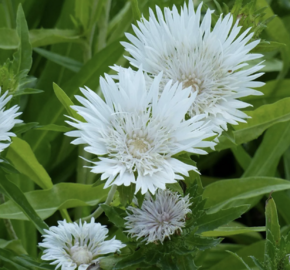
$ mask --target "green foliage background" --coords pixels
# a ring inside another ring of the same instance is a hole
[[[87,86],[99,93],[99,77],[106,73],[112,73],[109,67],[115,64],[128,66],[120,40],[125,40],[124,31],[131,32],[131,25],[140,15],[134,0],[0,0],[0,84],[3,90],[9,89],[14,98],[10,105],[19,104],[24,124],[16,126],[14,130],[17,135],[10,147],[3,154],[5,162],[1,163],[0,188],[5,197],[0,206],[0,269],[55,269],[39,261],[40,251],[36,244],[41,241],[40,234],[48,226],[56,225],[56,221],[64,218],[76,220],[89,215],[98,204],[104,202],[108,194],[97,176],[82,167],[87,163],[78,156],[88,157],[82,147],[73,146],[63,133],[71,129],[65,123],[65,115],[75,115],[68,105],[76,102],[74,95],[79,93],[79,87]],[[271,268],[259,268],[248,256],[254,256],[263,262],[265,243],[265,197],[272,191],[282,236],[286,236],[290,227],[290,75],[290,2],[286,0],[256,0],[255,10],[266,7],[264,19],[277,15],[259,36],[264,41],[255,51],[265,54],[262,80],[267,83],[260,89],[265,95],[244,98],[254,106],[247,112],[252,118],[245,124],[229,127],[230,131],[222,135],[216,151],[204,156],[194,158],[201,173],[201,181],[204,187],[203,197],[207,198],[206,206],[213,214],[222,209],[247,205],[240,219],[203,233],[205,237],[218,236],[226,238],[221,244],[197,254],[195,262],[203,270],[275,269]],[[148,18],[148,9],[157,5],[162,8],[182,5],[184,0],[139,0],[138,4],[142,14]],[[98,221],[109,226],[111,234],[123,237],[119,230],[103,214]],[[206,4],[219,12],[219,8],[225,12],[225,6],[219,1],[220,6],[210,0]],[[18,239],[7,230],[6,221],[11,221]],[[261,26],[259,18],[246,23]],[[231,254],[225,250],[238,254],[248,266]],[[114,206],[124,199],[120,190],[120,198],[115,198]],[[225,0],[229,8],[237,1]],[[24,13],[19,10],[19,2],[22,6]],[[243,6],[253,1],[245,0]]]

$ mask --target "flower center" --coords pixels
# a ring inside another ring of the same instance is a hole
[[[130,139],[128,142],[128,145],[129,151],[132,155],[133,156],[137,158],[140,158],[142,155],[143,154],[149,150],[150,146],[150,145],[147,141],[142,138],[138,138],[134,139]]]
[[[199,93],[202,89],[202,85],[200,84],[202,84],[201,80],[198,79],[194,76],[196,75],[190,75],[186,77],[185,75],[182,75],[182,79],[181,81],[183,85],[183,89],[188,87],[192,87],[193,92],[197,91]]]
[[[161,224],[168,223],[170,220],[170,215],[168,213],[164,212],[159,216],[158,220],[159,218],[158,222]]]
[[[78,266],[82,264],[88,264],[92,261],[93,257],[93,255],[88,249],[86,246],[73,246],[70,250],[71,257],[72,259]]]

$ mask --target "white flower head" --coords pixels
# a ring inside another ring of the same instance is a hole
[[[121,42],[132,57],[127,57],[132,65],[136,67],[141,66],[152,77],[163,71],[163,81],[164,85],[169,80],[182,83],[184,88],[190,87],[192,92],[198,94],[188,111],[189,115],[193,116],[203,113],[207,115],[208,119],[216,126],[215,131],[221,133],[222,129],[227,130],[227,123],[236,125],[240,122],[247,122],[243,119],[248,117],[241,109],[251,105],[237,99],[250,95],[261,95],[262,93],[251,88],[263,86],[263,82],[253,81],[263,73],[255,73],[261,69],[262,65],[249,65],[249,61],[260,58],[262,54],[251,54],[250,51],[259,44],[259,40],[249,42],[253,36],[249,29],[239,35],[241,28],[236,21],[234,25],[232,15],[228,14],[222,19],[222,15],[212,29],[211,27],[211,16],[212,12],[209,8],[201,21],[201,3],[195,12],[192,1],[189,1],[188,8],[185,3],[180,13],[174,5],[172,10],[165,8],[163,14],[159,7],[156,7],[157,18],[151,9],[149,20],[143,19],[137,23],[139,28],[133,25],[135,36],[126,32],[126,36],[131,43]],[[113,68],[118,70],[117,65]]]
[[[215,143],[203,140],[214,135],[210,125],[204,125],[203,115],[198,115],[185,122],[185,115],[195,98],[195,94],[190,95],[190,88],[182,90],[182,86],[168,82],[160,95],[160,83],[162,79],[162,74],[157,75],[149,85],[141,69],[137,72],[130,69],[121,69],[118,75],[118,84],[108,75],[100,79],[100,85],[105,98],[105,102],[95,93],[89,89],[80,89],[86,98],[75,96],[83,106],[71,106],[88,122],[81,122],[74,119],[77,123],[66,121],[79,130],[66,133],[67,136],[78,137],[71,143],[76,144],[87,144],[86,151],[99,156],[99,160],[91,167],[93,173],[102,173],[101,180],[107,179],[105,188],[113,184],[118,186],[123,185],[128,186],[132,183],[136,184],[136,193],[141,189],[142,195],[149,191],[154,194],[157,188],[165,189],[167,183],[175,183],[177,179],[183,179],[182,175],[188,176],[188,171],[198,169],[195,167],[184,163],[171,156],[184,151],[199,154],[206,154],[206,152],[199,148],[212,147]]]
[[[45,230],[44,241],[38,245],[45,248],[44,255],[41,257],[43,260],[54,261],[50,263],[56,266],[56,270],[61,266],[61,270],[86,270],[92,263],[97,263],[100,258],[100,255],[117,252],[118,250],[126,246],[119,241],[114,238],[113,239],[105,241],[108,233],[108,229],[99,223],[96,223],[93,217],[90,223],[68,223],[65,221],[59,221],[57,226],[50,227],[49,230]]]
[[[128,230],[127,231],[132,237],[142,238],[149,243],[157,241],[163,242],[167,236],[170,240],[171,235],[181,232],[183,227],[185,227],[186,214],[191,213],[189,206],[191,205],[189,195],[183,197],[176,192],[173,192],[169,190],[161,190],[159,189],[156,194],[155,199],[148,193],[145,196],[145,198],[141,208],[131,206],[127,207],[127,217],[125,217],[126,222],[125,225]],[[136,198],[134,198],[134,203],[138,205]]]
[[[17,136],[12,132],[9,131],[14,127],[15,124],[20,123],[23,121],[19,119],[14,119],[22,113],[17,111],[20,109],[17,105],[15,105],[7,110],[5,110],[5,107],[10,100],[12,99],[12,95],[8,96],[8,91],[7,91],[1,96],[0,97],[0,153],[6,148],[10,145],[11,141],[10,137]],[[1,87],[0,89],[0,95],[1,93]]]

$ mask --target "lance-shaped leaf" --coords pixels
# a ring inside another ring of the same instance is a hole
[[[32,64],[32,50],[31,45],[29,39],[29,32],[24,12],[22,8],[22,7],[21,3],[18,7],[16,19],[16,29],[19,39],[19,46],[17,51],[14,55],[13,66],[14,73],[17,74],[21,73],[24,75],[26,75],[30,69]]]
[[[18,171],[28,177],[33,181],[39,186],[44,189],[47,188],[51,188],[53,184],[50,177],[46,171],[36,158],[28,143],[20,138],[15,137],[11,140],[13,141],[9,148],[6,156],[13,164]]]
[[[38,216],[34,209],[30,204],[25,196],[21,191],[15,184],[11,182],[2,174],[1,176],[0,174],[0,188],[8,198],[14,202],[17,206],[26,216],[35,226],[40,233],[42,234],[44,233],[44,229],[48,229],[48,227],[44,221]]]
[[[92,187],[91,185],[87,185],[71,183],[62,183],[54,185],[51,189],[42,190],[38,190],[32,191],[25,193],[25,196],[36,212],[43,220],[55,213],[57,210],[81,206],[94,206],[99,203],[104,202],[106,198],[108,193],[108,189],[103,189],[103,184],[96,187]],[[8,201],[0,205],[0,218],[11,219],[26,220],[27,218],[19,209],[16,204],[11,201]]]

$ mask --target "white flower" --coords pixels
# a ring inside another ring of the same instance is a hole
[[[170,240],[170,235],[180,232],[185,225],[185,219],[187,214],[192,212],[188,207],[191,205],[189,195],[182,197],[177,192],[173,192],[169,190],[157,190],[155,201],[148,192],[140,209],[132,206],[127,207],[127,217],[125,217],[126,222],[125,225],[128,230],[127,231],[130,235],[138,239],[144,237],[147,243],[154,242],[159,240],[162,243],[167,236]],[[133,202],[138,205],[136,197]]]
[[[201,120],[204,116],[198,115],[185,122],[184,118],[186,113],[197,95],[193,94],[188,98],[191,89],[182,90],[182,85],[167,83],[160,96],[160,82],[163,74],[158,75],[148,87],[142,70],[135,72],[130,69],[121,69],[118,78],[118,85],[108,74],[105,79],[101,78],[100,84],[106,103],[95,93],[87,88],[81,90],[87,99],[76,95],[77,100],[85,107],[71,106],[88,122],[81,122],[74,119],[77,123],[67,122],[79,130],[66,133],[67,136],[78,137],[71,143],[76,144],[88,144],[86,151],[99,156],[99,161],[95,162],[91,172],[102,174],[101,180],[107,179],[105,188],[111,185],[123,185],[128,186],[132,183],[136,183],[136,192],[141,189],[143,194],[149,191],[154,194],[157,188],[165,189],[167,183],[175,183],[177,179],[183,179],[182,175],[188,176],[188,171],[197,169],[193,166],[184,163],[171,156],[184,151],[200,154],[207,154],[201,148],[214,146],[213,142],[202,141],[214,135],[209,125],[205,126]]]
[[[44,255],[41,257],[43,260],[54,261],[50,263],[56,266],[55,270],[61,267],[61,270],[72,270],[76,269],[81,270],[86,270],[91,264],[95,263],[100,259],[100,255],[117,252],[116,251],[126,246],[120,242],[122,241],[113,239],[105,241],[108,233],[108,229],[99,223],[96,223],[93,217],[90,223],[78,224],[76,223],[68,223],[65,221],[59,221],[57,226],[50,227],[49,230],[45,230],[44,241],[38,245],[45,248]]]
[[[211,15],[212,11],[208,9],[205,15],[201,21],[201,4],[195,11],[191,0],[187,8],[186,3],[179,13],[175,5],[172,10],[165,8],[163,14],[159,7],[156,7],[157,19],[152,10],[150,10],[149,22],[144,17],[138,24],[139,29],[133,25],[135,36],[126,32],[126,36],[131,43],[123,42],[121,43],[131,55],[128,59],[133,66],[137,67],[141,66],[152,77],[163,71],[163,80],[164,84],[169,80],[182,83],[184,88],[191,87],[192,92],[198,94],[188,112],[192,116],[204,113],[208,116],[208,120],[212,121],[219,133],[222,131],[220,127],[227,130],[227,123],[234,124],[247,121],[243,120],[248,117],[241,109],[251,105],[237,99],[250,95],[261,95],[262,93],[251,88],[263,86],[263,82],[253,81],[263,73],[255,73],[263,67],[259,64],[252,66],[249,61],[262,57],[262,55],[248,53],[258,44],[259,40],[249,42],[253,36],[253,33],[249,34],[250,28],[239,35],[241,28],[237,22],[233,25],[233,17],[228,13],[224,18],[220,17],[215,26],[211,29]],[[117,65],[113,68],[118,70]]]
[[[19,119],[14,119],[22,113],[20,112],[16,112],[20,109],[17,105],[15,105],[7,110],[5,110],[5,107],[8,102],[12,99],[12,95],[8,96],[8,91],[7,91],[1,96],[0,97],[0,152],[1,152],[11,144],[11,137],[16,135],[10,131],[14,126],[15,124],[20,123],[23,121]],[[0,95],[1,93],[1,87],[0,89]]]

